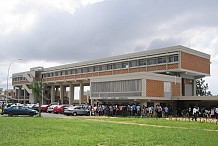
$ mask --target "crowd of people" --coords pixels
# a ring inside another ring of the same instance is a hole
[[[193,120],[197,121],[198,116],[199,117],[212,118],[212,119],[214,118],[218,119],[218,106],[212,106],[208,109],[207,110],[204,106],[200,107],[195,106],[193,107],[189,106],[191,107],[189,107],[186,109],[182,110],[182,115],[190,118]]]
[[[156,117],[160,118],[163,117],[167,117],[170,115],[172,115],[172,108],[168,106],[165,106],[163,107],[159,105],[155,106],[142,106],[139,104],[117,105],[119,104],[99,104],[101,105],[87,106],[84,107],[88,108],[92,113],[92,115],[99,116],[129,116],[148,117]]]
[[[152,117],[159,118],[173,116],[177,116],[181,115],[184,117],[186,117],[191,118],[191,119],[196,121],[198,117],[213,118],[214,118],[218,119],[218,106],[213,106],[207,110],[204,106],[200,107],[195,106],[191,107],[191,106],[186,109],[182,110],[181,113],[177,114],[175,114],[172,107],[168,105],[169,106],[163,106],[159,105],[153,106],[146,106],[138,104],[118,105],[120,104],[98,104],[100,105],[89,106],[85,107],[87,108],[91,111],[92,115],[97,116],[123,116],[146,117]]]
[[[117,104],[99,104],[92,106],[86,103],[86,104],[81,105],[86,108],[90,110],[91,114],[91,115],[98,116],[120,116],[127,117],[125,116],[144,117],[152,117],[159,118],[173,116],[178,116],[182,115],[183,117],[187,117],[193,120],[197,121],[198,116],[199,117],[210,118],[216,118],[218,121],[218,105],[216,106],[210,106],[212,107],[206,109],[204,106],[198,107],[200,106],[188,106],[190,107],[184,109],[178,113],[178,111],[174,111],[172,106],[167,105],[163,106],[159,105],[153,106],[148,106],[137,104],[129,104],[125,105]],[[0,102],[0,114],[2,109],[4,109],[4,102]]]

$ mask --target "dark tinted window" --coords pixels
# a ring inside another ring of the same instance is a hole
[[[114,67],[113,66],[112,64],[108,64],[107,67],[108,70],[110,70]]]
[[[138,60],[133,60],[129,62],[129,66],[132,67],[138,66]]]
[[[129,63],[127,62],[123,62],[122,64],[122,68],[128,68],[129,67]]]
[[[120,62],[114,64],[114,69],[118,69],[122,68],[122,63]]]
[[[139,62],[139,66],[147,65],[146,64],[146,59],[140,59]]]
[[[157,58],[151,58],[149,59],[148,60],[148,65],[157,64]]]
[[[158,58],[158,62],[159,64],[164,63],[166,63],[166,57],[164,56],[165,57],[160,57]]]

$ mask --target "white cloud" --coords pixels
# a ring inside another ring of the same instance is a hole
[[[41,1],[35,0],[15,0],[11,1],[5,0],[0,0],[0,44],[2,65],[0,69],[0,86],[5,87],[5,72],[11,60],[15,58],[23,58],[23,64],[19,66],[16,62],[11,69],[11,73],[29,70],[30,67],[37,66],[50,66],[84,60],[96,59],[96,58],[109,56],[150,49],[163,47],[180,44],[210,54],[212,63],[211,68],[212,72],[212,76],[209,84],[213,87],[218,86],[218,80],[215,71],[218,65],[217,59],[218,53],[218,26],[218,19],[217,6],[218,2],[214,1],[206,1],[202,0],[194,1],[177,1],[171,0],[167,3],[161,0],[153,1],[140,1],[112,0],[108,1],[96,0],[45,0]],[[212,92],[218,94],[218,90],[214,88]]]

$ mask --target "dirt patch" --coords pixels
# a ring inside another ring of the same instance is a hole
[[[140,126],[155,127],[161,128],[176,129],[180,129],[189,130],[187,129],[191,130],[189,129],[195,130],[199,130],[211,132],[218,132],[218,130],[207,129],[203,129],[189,128],[184,127],[170,126],[155,125],[149,124],[140,124],[132,122],[125,121],[125,122],[109,121],[107,119],[107,121],[95,119],[86,119],[88,120],[98,122],[105,122],[118,124],[133,125]]]

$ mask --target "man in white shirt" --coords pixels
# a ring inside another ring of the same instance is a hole
[[[218,119],[218,106],[216,106],[215,110],[215,114],[217,121]]]
[[[196,122],[197,120],[197,110],[196,106],[194,106],[193,110],[193,114],[192,121],[194,118]]]

